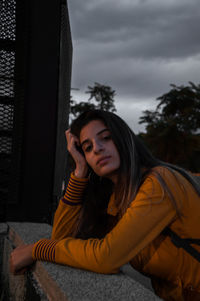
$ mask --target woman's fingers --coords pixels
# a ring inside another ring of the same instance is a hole
[[[10,268],[10,272],[15,275],[23,275],[28,269],[28,267],[20,268],[22,269],[17,269],[17,266],[15,264],[15,258],[13,258],[13,253],[11,253],[10,260],[9,259]]]
[[[69,152],[73,158],[76,164],[75,175],[81,177],[85,177],[87,174],[88,170],[88,166],[84,155],[80,148],[80,150],[76,147],[81,145],[80,144],[78,137],[74,136],[76,135],[71,134],[70,129],[65,132],[65,133],[67,141],[67,148]]]
[[[16,275],[19,274],[23,274],[27,269],[27,267],[31,265],[34,261],[32,257],[32,250],[34,245],[32,243],[31,245],[27,245],[21,246],[13,250],[13,251],[10,256],[10,272]]]
[[[75,140],[75,136],[71,134],[70,130],[67,130],[65,133],[67,141],[67,147],[68,151],[71,151],[73,148],[73,144]],[[77,137],[76,141],[76,143],[78,139]]]
[[[76,162],[77,160],[79,161],[83,159],[84,158],[83,154],[80,153],[77,149],[76,145],[79,146],[80,146],[80,143],[78,137],[74,136],[76,135],[71,134],[70,130],[67,130],[65,133],[67,141],[67,148],[70,153]]]
[[[25,274],[25,273],[28,269],[29,268],[24,268],[15,272],[15,275],[21,275]]]

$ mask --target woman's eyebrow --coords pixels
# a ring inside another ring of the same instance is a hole
[[[104,129],[103,129],[96,134],[98,136],[104,132],[107,131],[108,131],[110,130],[106,128]],[[85,139],[81,144],[81,148],[85,143],[89,142],[89,139]]]

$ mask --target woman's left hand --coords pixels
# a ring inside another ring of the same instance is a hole
[[[10,272],[15,275],[19,275],[24,274],[27,269],[27,267],[31,265],[34,261],[32,257],[32,251],[34,244],[29,244],[31,245],[26,245],[20,246],[13,250],[10,257]]]

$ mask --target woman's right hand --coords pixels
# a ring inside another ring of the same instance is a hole
[[[70,132],[70,129],[69,129],[65,131],[65,134],[67,142],[67,148],[69,152],[74,160],[76,165],[76,168],[74,172],[74,175],[79,178],[84,178],[87,176],[88,170],[88,166],[86,160],[84,156],[76,147],[77,146],[75,145],[80,146],[80,143],[78,137],[77,137]]]

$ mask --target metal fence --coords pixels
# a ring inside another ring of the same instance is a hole
[[[16,0],[1,0],[0,5],[0,220],[5,219],[5,207],[8,200],[9,184],[9,180],[11,176],[12,164],[11,166],[13,140],[12,138],[14,123],[14,115],[15,93],[15,60],[16,38]]]
[[[0,0],[0,7],[0,222],[7,220],[26,220],[33,216],[33,220],[41,220],[41,216],[46,214],[47,206],[49,211],[54,201],[59,197],[59,192],[62,182],[66,163],[63,148],[64,143],[63,132],[68,120],[70,90],[72,49],[67,6],[66,0],[58,0],[54,2],[34,0]],[[37,125],[36,130],[41,144],[35,149],[34,138],[34,125]],[[30,205],[26,203],[29,192],[27,183],[32,183],[35,191],[29,198]],[[51,127],[51,136],[44,139],[45,131]],[[46,180],[46,188],[42,191],[40,183]],[[40,170],[37,177],[34,168]],[[33,143],[28,136],[33,135]],[[49,150],[49,154],[44,153],[44,149]],[[44,168],[40,162],[45,162]],[[42,168],[46,170],[42,175]],[[47,163],[47,155],[50,159]],[[38,210],[34,212],[36,206]],[[49,113],[45,115],[45,111]],[[40,207],[42,212],[40,215]]]

